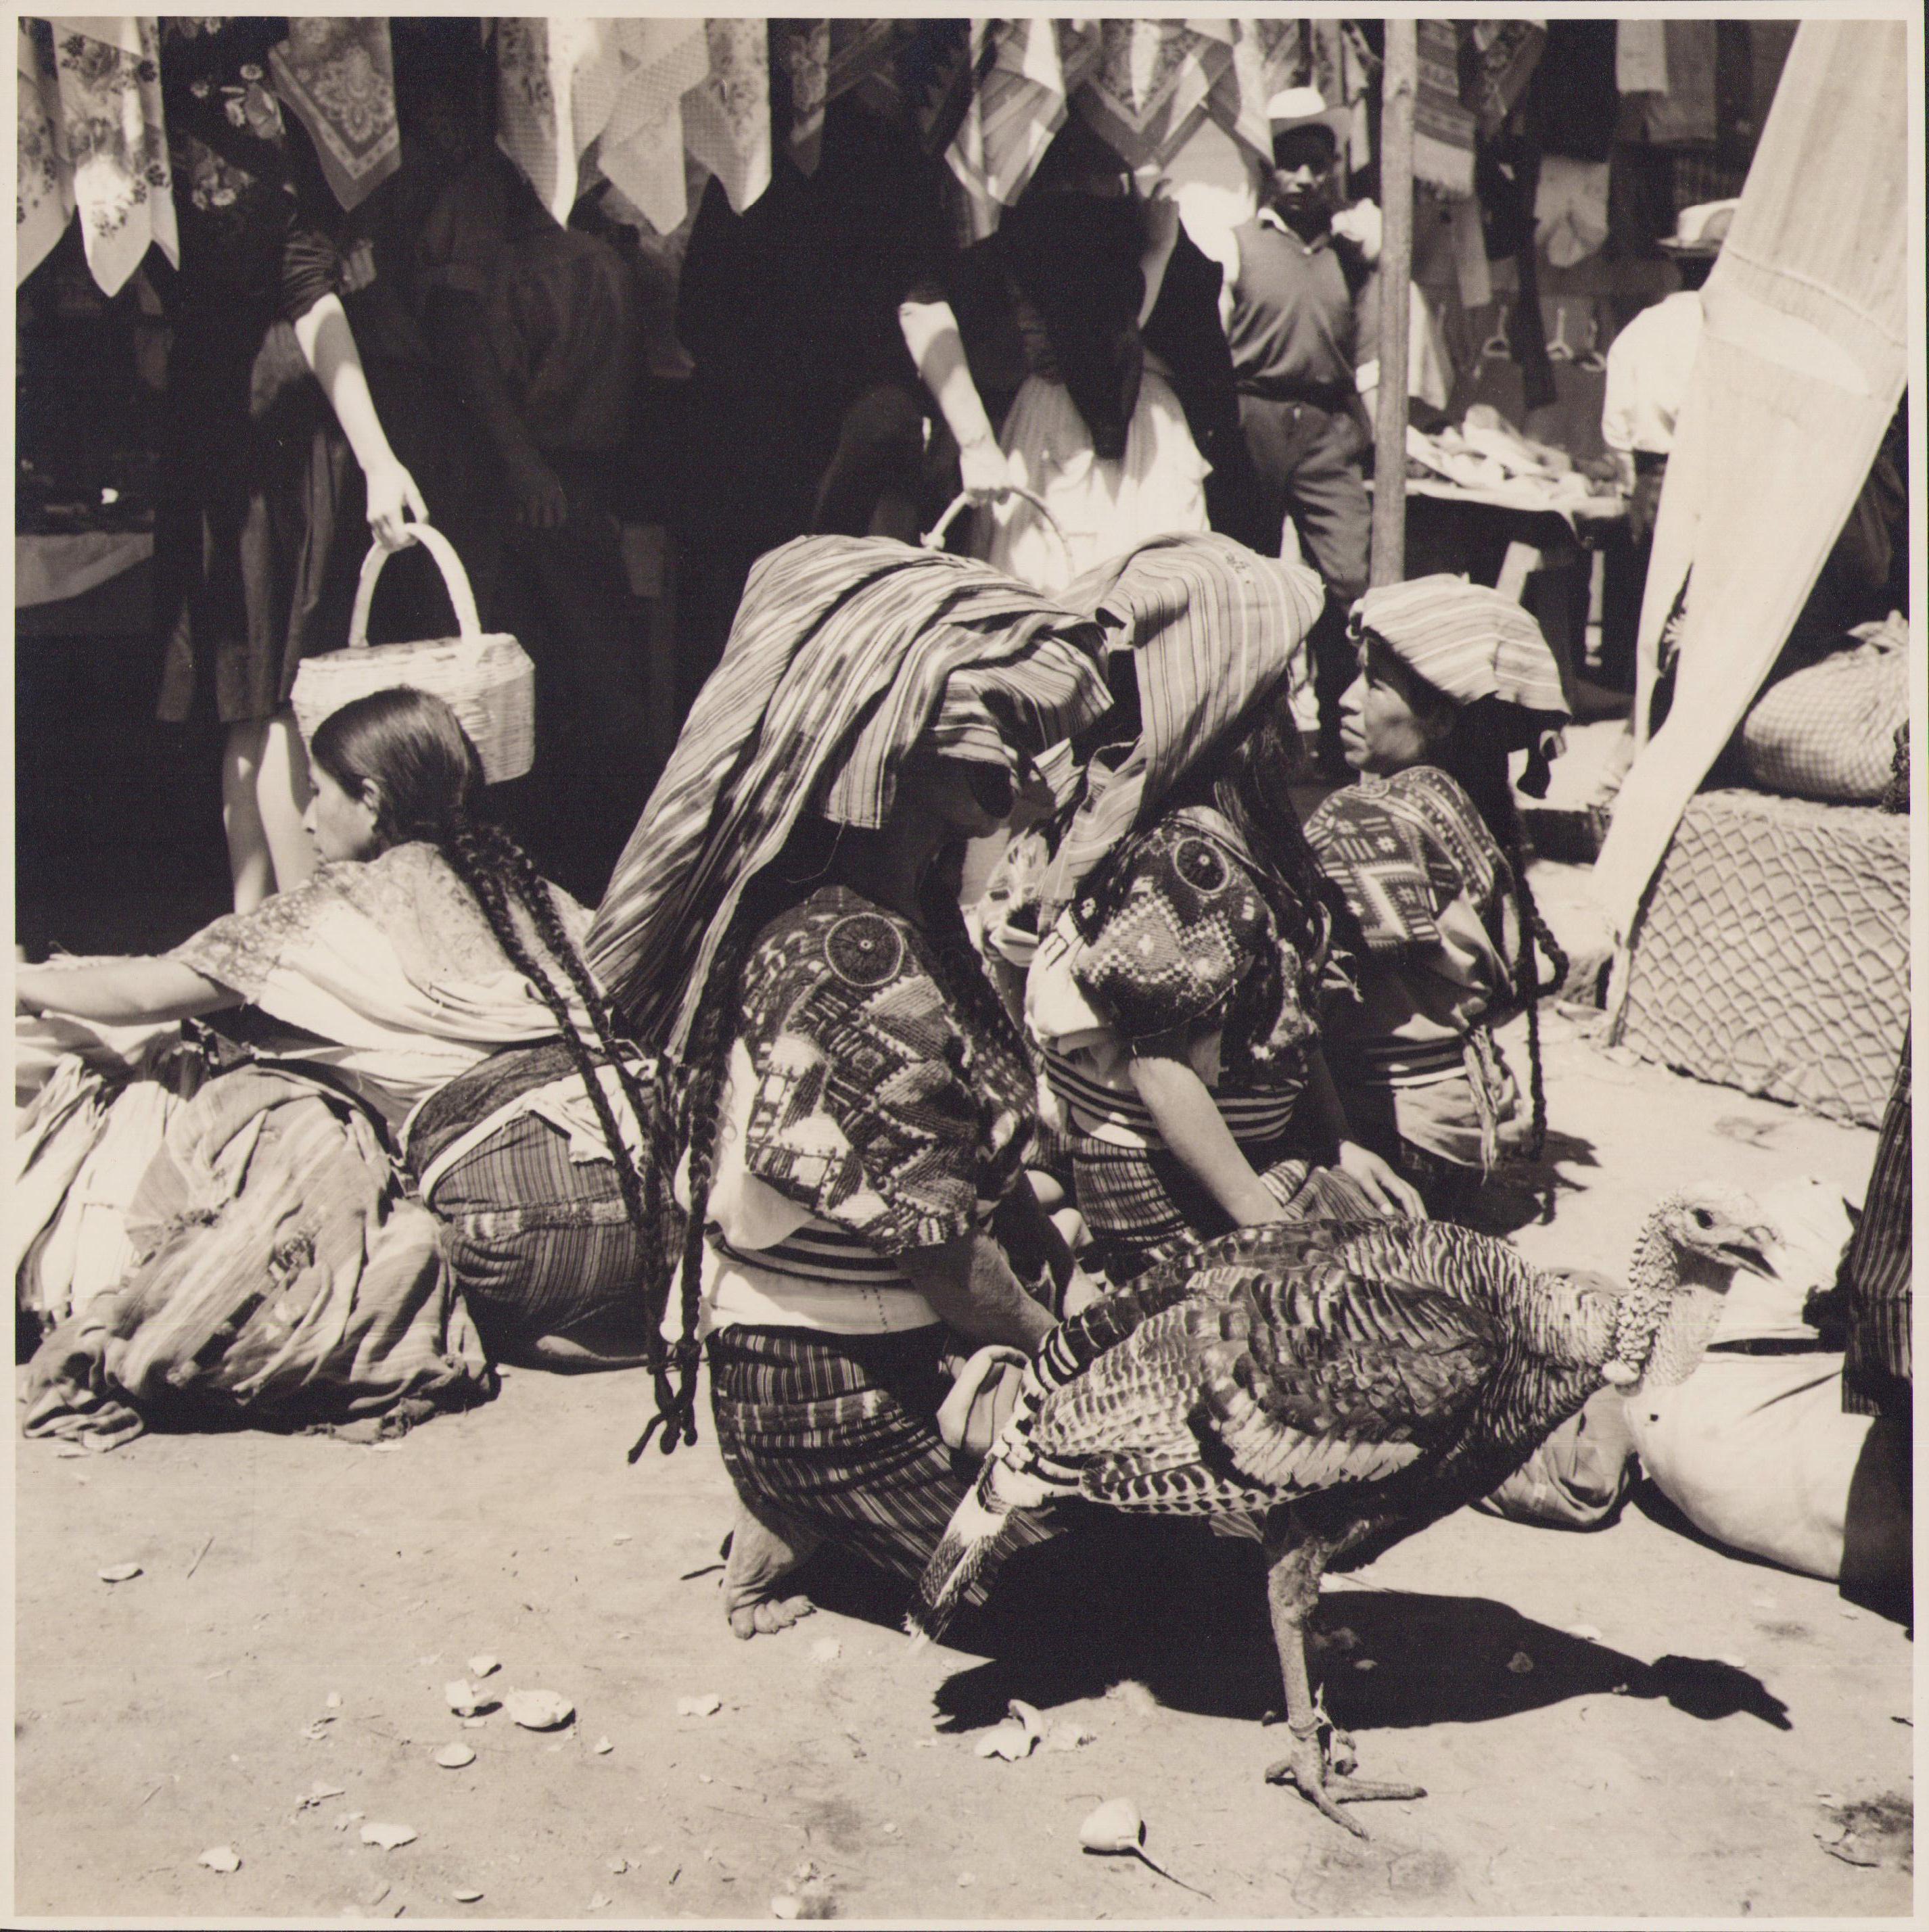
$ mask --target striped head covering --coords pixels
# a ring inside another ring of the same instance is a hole
[[[1369,631],[1380,637],[1412,670],[1447,696],[1463,705],[1486,697],[1564,722],[1569,715],[1556,661],[1533,617],[1500,592],[1448,574],[1438,574],[1370,590],[1352,606],[1350,628],[1354,638]]]
[[[768,554],[753,568],[722,662],[701,692],[592,923],[584,952],[640,1039],[672,1054],[684,1050],[718,946],[748,882],[777,856],[807,808],[843,824],[879,827],[888,819],[904,761],[922,742],[961,757],[1014,764],[1101,717],[1110,700],[1097,657],[1103,636],[1095,623],[975,562],[885,538],[802,538]]]
[[[1079,578],[1060,595],[1077,610],[1095,613],[1107,627],[1109,648],[1130,653],[1140,694],[1140,733],[1127,749],[1094,761],[1043,890],[1040,931],[1047,929],[1110,851],[1131,832],[1151,823],[1179,783],[1236,736],[1281,682],[1324,600],[1319,577],[1305,566],[1261,556],[1218,534],[1176,534],[1154,538]]]
[[[1520,605],[1498,591],[1448,574],[1438,574],[1370,590],[1353,605],[1349,630],[1356,640],[1368,632],[1378,637],[1417,674],[1462,707],[1486,702],[1492,740],[1508,750],[1525,749],[1530,755],[1516,786],[1531,797],[1545,797],[1551,780],[1550,758],[1559,748],[1558,730],[1570,718],[1557,662],[1536,622]]]

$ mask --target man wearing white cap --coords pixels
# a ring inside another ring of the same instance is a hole
[[[1256,218],[1235,230],[1219,252],[1225,275],[1221,308],[1233,359],[1242,429],[1254,472],[1244,538],[1255,550],[1279,555],[1288,520],[1327,588],[1327,608],[1309,637],[1320,703],[1322,759],[1339,766],[1339,695],[1351,679],[1351,656],[1344,634],[1345,611],[1366,586],[1371,515],[1363,473],[1371,431],[1360,397],[1378,378],[1370,349],[1375,314],[1370,285],[1378,251],[1378,212],[1370,203],[1336,214],[1335,170],[1351,110],[1328,107],[1317,88],[1301,86],[1278,94],[1269,104],[1275,160]]]
[[[1703,328],[1701,289],[1711,270],[1738,204],[1732,200],[1690,206],[1678,214],[1676,233],[1660,244],[1675,260],[1682,289],[1637,314],[1618,334],[1608,351],[1602,428],[1604,443],[1630,460],[1633,491],[1630,511],[1630,530],[1637,545],[1651,536],[1677,419],[1682,406]]]

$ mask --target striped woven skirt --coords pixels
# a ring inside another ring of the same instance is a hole
[[[909,1332],[846,1336],[807,1328],[732,1326],[713,1333],[708,1342],[714,1417],[722,1457],[741,1497],[780,1526],[801,1528],[907,1582],[918,1578],[977,1470],[946,1448],[936,1430],[935,1413],[951,1387],[939,1365],[949,1331],[936,1324]]]
[[[1074,1141],[1073,1166],[1077,1204],[1091,1232],[1099,1265],[1115,1286],[1128,1282],[1191,1237],[1209,1238],[1230,1232],[1235,1223],[1197,1176],[1170,1149],[1124,1148],[1081,1133]],[[1357,1182],[1336,1168],[1318,1166],[1286,1140],[1241,1144],[1242,1150],[1291,1220],[1316,1217],[1377,1218],[1381,1211]]]
[[[492,1356],[566,1369],[627,1365],[642,1359],[649,1338],[643,1288],[647,1246],[628,1214],[613,1159],[578,1159],[568,1134],[538,1113],[512,1111],[519,1096],[573,1075],[575,1064],[560,1040],[500,1050],[426,1101],[409,1132],[409,1160],[445,1231],[443,1244],[460,1289]],[[461,1140],[501,1112],[504,1118],[464,1151]],[[636,1067],[648,1094],[656,1091],[646,1067]]]
[[[1846,1298],[1849,1327],[1844,1379],[1844,1408],[1849,1412],[1909,1418],[1912,1412],[1912,1036],[1907,1036],[1882,1124],[1862,1214],[1842,1258],[1837,1279]]]

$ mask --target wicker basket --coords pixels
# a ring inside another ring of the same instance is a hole
[[[407,526],[437,562],[454,608],[458,634],[455,638],[369,646],[366,628],[376,582],[390,553],[378,545],[372,548],[362,568],[350,626],[348,648],[304,658],[299,669],[290,701],[305,743],[323,719],[347,703],[380,689],[406,686],[431,693],[448,704],[478,749],[485,780],[491,784],[523,776],[532,765],[534,746],[534,668],[513,635],[482,633],[470,586],[458,555],[446,537],[425,523]]]

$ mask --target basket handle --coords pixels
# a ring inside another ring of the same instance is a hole
[[[425,545],[438,566],[455,613],[459,638],[466,642],[478,640],[483,634],[469,580],[456,551],[447,538],[428,523],[417,521],[404,525],[413,539]],[[349,627],[348,644],[350,648],[366,648],[368,622],[377,581],[392,553],[378,543],[372,546],[362,568]]]
[[[1034,510],[1057,542],[1068,568],[1071,562],[1071,548],[1061,524],[1041,496],[1029,489],[1016,484],[1008,486],[1008,494],[1021,499]],[[933,550],[941,548],[951,524],[970,503],[969,494],[961,491],[951,502],[933,529],[920,540],[923,548]]]

